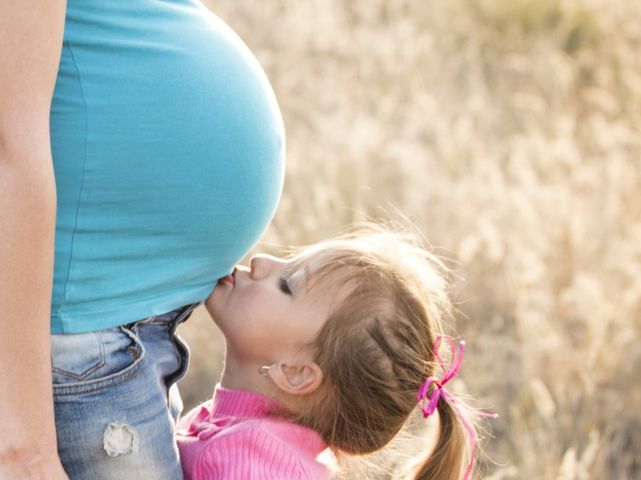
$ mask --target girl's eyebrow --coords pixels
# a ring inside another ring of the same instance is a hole
[[[296,295],[302,293],[303,289],[307,282],[309,275],[309,270],[307,264],[303,263],[292,271],[291,272],[288,277],[288,285],[293,294]]]

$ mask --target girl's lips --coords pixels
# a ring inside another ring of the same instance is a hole
[[[235,274],[236,270],[235,267],[231,274],[227,275],[219,280],[220,283],[228,283],[232,285],[232,287],[235,283]]]

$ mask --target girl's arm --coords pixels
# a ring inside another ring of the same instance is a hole
[[[53,409],[49,329],[53,263],[56,197],[49,136],[49,110],[60,57],[66,4],[64,0],[0,0],[0,422],[0,478],[23,479],[67,479],[57,455]]]

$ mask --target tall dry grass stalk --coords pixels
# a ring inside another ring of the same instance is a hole
[[[286,187],[279,210],[260,250],[318,240],[365,216],[395,218],[399,211],[416,223],[441,253],[458,262],[457,302],[461,313],[456,329],[470,346],[462,375],[467,390],[500,416],[485,447],[490,459],[482,469],[490,479],[641,479],[641,218],[641,3],[623,0],[217,0],[207,4],[240,34],[265,67],[281,104],[288,134]],[[210,395],[220,364],[220,341],[202,312],[183,329],[195,352],[191,373],[182,386],[188,407]]]

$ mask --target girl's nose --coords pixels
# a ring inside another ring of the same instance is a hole
[[[256,255],[250,261],[250,275],[252,279],[257,280],[267,277],[272,272],[282,267],[285,263],[280,259],[267,255]]]

